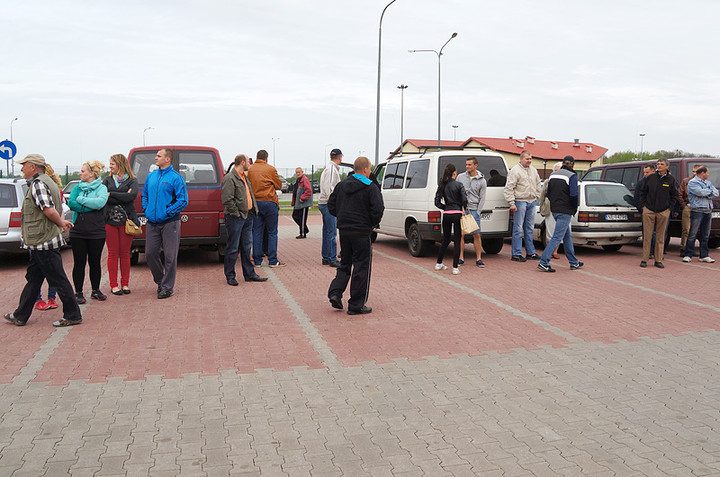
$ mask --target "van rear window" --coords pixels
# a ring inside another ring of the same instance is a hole
[[[441,156],[438,161],[437,179],[439,184],[442,177],[443,172],[448,163],[455,164],[458,174],[465,172],[465,164],[467,159],[474,157],[478,159],[478,169],[483,175],[488,182],[488,186],[504,186],[507,175],[506,165],[501,157],[477,155],[465,155],[461,156]],[[493,179],[492,183],[490,180],[491,176]]]
[[[187,185],[214,185],[219,183],[219,175],[216,169],[216,161],[213,153],[209,151],[181,151],[177,153],[178,159],[178,171],[185,179]]]

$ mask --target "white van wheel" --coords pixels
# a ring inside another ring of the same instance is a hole
[[[409,227],[407,236],[408,240],[408,247],[412,256],[417,257],[422,257],[428,254],[432,249],[434,245],[434,242],[429,240],[423,240],[418,229],[417,224],[413,223]]]
[[[486,254],[498,254],[502,250],[503,246],[503,238],[495,238],[491,239],[482,239],[482,247]]]

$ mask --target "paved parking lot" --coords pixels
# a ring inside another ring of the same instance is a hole
[[[579,247],[583,270],[570,271],[564,258],[553,262],[559,272],[545,275],[535,269],[536,262],[510,262],[508,243],[500,255],[485,257],[486,270],[466,265],[459,276],[433,271],[434,257],[412,258],[403,241],[380,236],[375,245],[370,315],[351,316],[331,308],[325,294],[335,270],[320,265],[320,216],[310,216],[310,239],[294,240],[297,230],[289,217],[281,217],[280,259],[289,265],[282,269],[260,269],[269,282],[227,287],[215,253],[183,250],[174,298],[159,301],[145,263],[132,268],[131,295],[83,305],[84,323],[74,328],[53,329],[61,311],[35,312],[24,329],[2,323],[0,373],[0,475],[26,476],[215,475],[370,476],[465,475],[720,475],[720,298],[716,285],[720,264],[681,263],[676,242],[672,242],[663,269],[639,269],[640,247],[626,247],[616,254]],[[24,282],[24,258],[0,258],[2,313],[13,310]],[[66,272],[71,270],[71,252],[65,251]]]

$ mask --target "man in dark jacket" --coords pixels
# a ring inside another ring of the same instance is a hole
[[[352,276],[347,314],[351,315],[372,313],[372,309],[366,305],[369,292],[372,254],[371,232],[380,223],[384,210],[383,199],[378,185],[370,179],[371,164],[368,158],[360,156],[354,162],[354,174],[348,177],[337,185],[328,199],[328,211],[337,218],[337,227],[339,231],[341,250],[341,263],[331,284],[328,291],[329,300],[334,309],[343,309],[342,297]]]
[[[669,172],[669,166],[667,160],[660,158],[657,162],[657,173],[651,174],[638,184],[637,195],[639,205],[642,209],[643,223],[643,252],[640,267],[645,268],[651,252],[651,244],[653,232],[655,232],[657,238],[654,251],[655,267],[663,268],[664,241],[665,233],[670,214],[678,199],[678,189],[675,178]]]
[[[576,270],[583,266],[583,262],[578,261],[574,253],[574,247],[571,234],[571,221],[578,208],[578,178],[573,168],[575,160],[572,155],[564,156],[562,168],[552,173],[548,179],[548,184],[546,196],[549,200],[552,214],[556,221],[555,230],[550,242],[546,245],[537,268],[544,272],[556,272],[549,264],[552,255],[562,241],[565,253],[570,265],[570,270]]]

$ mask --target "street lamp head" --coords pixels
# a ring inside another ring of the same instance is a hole
[[[451,37],[451,38],[455,38],[458,34],[457,32],[454,32]]]

